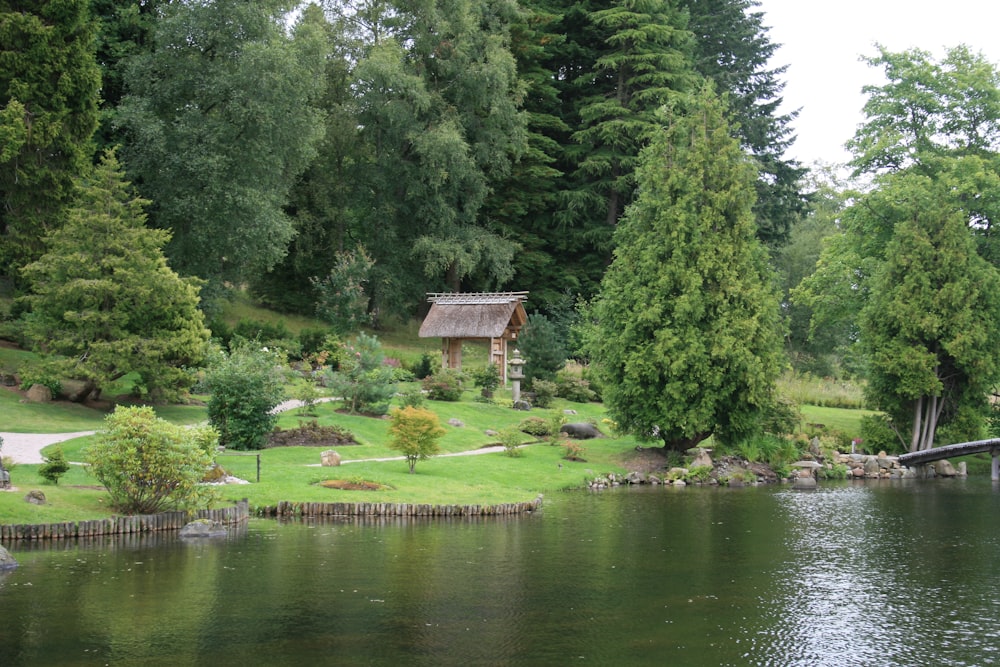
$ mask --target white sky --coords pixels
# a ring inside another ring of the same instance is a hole
[[[771,60],[771,66],[789,65],[784,77],[784,111],[802,109],[792,128],[798,138],[787,154],[808,166],[818,162],[842,164],[850,158],[843,146],[864,118],[861,110],[865,100],[861,92],[862,85],[882,83],[881,72],[858,61],[860,55],[873,56],[876,41],[894,52],[916,47],[930,52],[939,59],[946,49],[962,43],[982,53],[992,62],[1000,63],[1000,0],[840,0],[835,2],[816,0],[759,0],[771,42],[781,45]]]

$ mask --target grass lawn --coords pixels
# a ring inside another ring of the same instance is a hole
[[[260,451],[261,477],[257,483],[257,454],[227,452],[219,457],[220,464],[230,473],[252,483],[219,487],[221,501],[248,498],[253,506],[273,505],[280,501],[313,502],[370,502],[446,504],[492,504],[532,500],[537,494],[582,487],[585,481],[599,473],[626,471],[639,443],[632,437],[610,437],[582,442],[584,462],[564,460],[565,449],[525,434],[518,458],[495,452],[465,456],[440,456],[418,462],[413,475],[404,460],[372,461],[400,455],[387,446],[388,419],[340,413],[336,403],[320,403],[309,416],[295,410],[281,414],[278,425],[286,430],[314,420],[321,425],[335,424],[352,432],[359,445],[333,447],[344,461],[340,467],[320,467],[320,452],[330,447],[280,447]],[[593,420],[609,431],[601,422],[605,415],[602,404],[576,404],[557,399],[551,409],[536,409],[528,413],[510,410],[510,391],[499,391],[494,403],[476,402],[477,391],[467,391],[460,402],[425,401],[424,406],[437,414],[447,433],[440,441],[441,454],[475,451],[498,441],[486,433],[514,426],[529,416],[550,420],[561,418],[568,409],[578,413],[564,418],[569,421]],[[11,472],[18,493],[0,493],[0,523],[35,523],[98,518],[112,514],[105,506],[107,498],[81,466],[74,466],[58,486],[44,481],[37,473],[38,466],[19,465]],[[97,430],[103,426],[104,412],[69,403],[23,404],[15,391],[0,391],[0,411],[4,416],[0,430],[43,433]],[[804,423],[821,423],[854,436],[859,434],[862,411],[803,406]],[[417,340],[414,329],[386,336],[383,341],[390,356],[398,345],[399,356],[419,357],[423,350],[436,351],[438,342]],[[168,406],[156,408],[159,415],[171,422],[187,424],[206,420],[206,409],[200,406]],[[383,485],[378,491],[350,491],[325,488],[318,483],[328,479],[363,480]],[[94,439],[88,436],[60,444],[70,461],[84,461],[84,450]],[[46,493],[49,503],[39,507],[23,502],[24,492],[36,488]],[[468,365],[475,368],[481,349],[469,349]],[[241,309],[240,317],[259,317],[257,310]],[[293,330],[314,322],[294,321],[287,323]],[[448,420],[459,420],[462,426],[449,425]]]
[[[861,437],[861,420],[863,416],[876,414],[875,410],[849,409],[808,405],[800,405],[800,411],[802,412],[805,424],[822,424],[829,429],[840,431],[852,439]]]

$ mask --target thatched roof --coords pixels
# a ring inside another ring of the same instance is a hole
[[[501,338],[508,329],[516,332],[526,323],[527,317],[522,304],[527,297],[528,292],[505,292],[501,293],[432,293],[427,296],[432,305],[418,332],[420,337],[463,338]]]

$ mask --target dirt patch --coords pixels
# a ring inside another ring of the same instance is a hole
[[[339,490],[353,490],[374,491],[389,488],[385,486],[374,482],[362,480],[326,480],[319,483],[322,487]]]
[[[618,463],[627,470],[647,474],[661,472],[666,469],[668,462],[666,452],[662,447],[638,447],[635,449],[620,455]]]
[[[268,438],[267,448],[295,446],[332,448],[359,444],[350,432],[338,426],[320,426],[314,421],[292,429],[283,429],[272,432]]]

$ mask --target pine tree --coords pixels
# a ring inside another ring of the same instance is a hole
[[[729,119],[734,132],[745,151],[753,155],[758,164],[759,174],[756,184],[757,198],[754,209],[758,238],[771,247],[778,247],[787,242],[793,226],[806,211],[807,201],[801,190],[801,180],[807,172],[799,163],[783,156],[794,140],[790,126],[798,112],[779,113],[784,85],[780,79],[788,66],[773,67],[770,63],[779,45],[770,41],[758,0],[683,0],[690,16],[689,28],[694,34],[694,67],[701,75],[714,81],[718,91],[725,93],[730,106]]]
[[[0,275],[17,276],[17,270],[43,253],[45,235],[57,229],[63,220],[63,209],[72,198],[73,181],[87,170],[94,153],[92,138],[97,125],[100,74],[94,55],[95,26],[89,12],[89,0],[8,0],[0,3]]]
[[[603,386],[603,397],[618,428],[642,439],[661,439],[667,449],[684,450],[713,435],[727,442],[758,429],[760,411],[768,406],[779,367],[778,305],[763,248],[756,239],[752,211],[756,170],[729,133],[721,101],[706,87],[690,100],[682,114],[676,111],[664,120],[668,125],[643,154],[638,177],[640,194],[621,221],[616,234],[617,247],[594,310],[598,324],[588,346]]]
[[[97,395],[107,384],[132,372],[139,374],[139,386],[154,397],[173,397],[189,388],[194,379],[185,369],[202,362],[209,334],[198,306],[198,283],[180,278],[167,264],[161,250],[170,233],[145,227],[144,208],[149,202],[133,196],[113,153],[108,151],[89,177],[80,183],[77,202],[68,210],[66,224],[47,237],[48,250],[40,259],[22,269],[31,290],[27,332],[38,351],[47,355],[50,364],[64,377],[87,380],[90,394]]]

